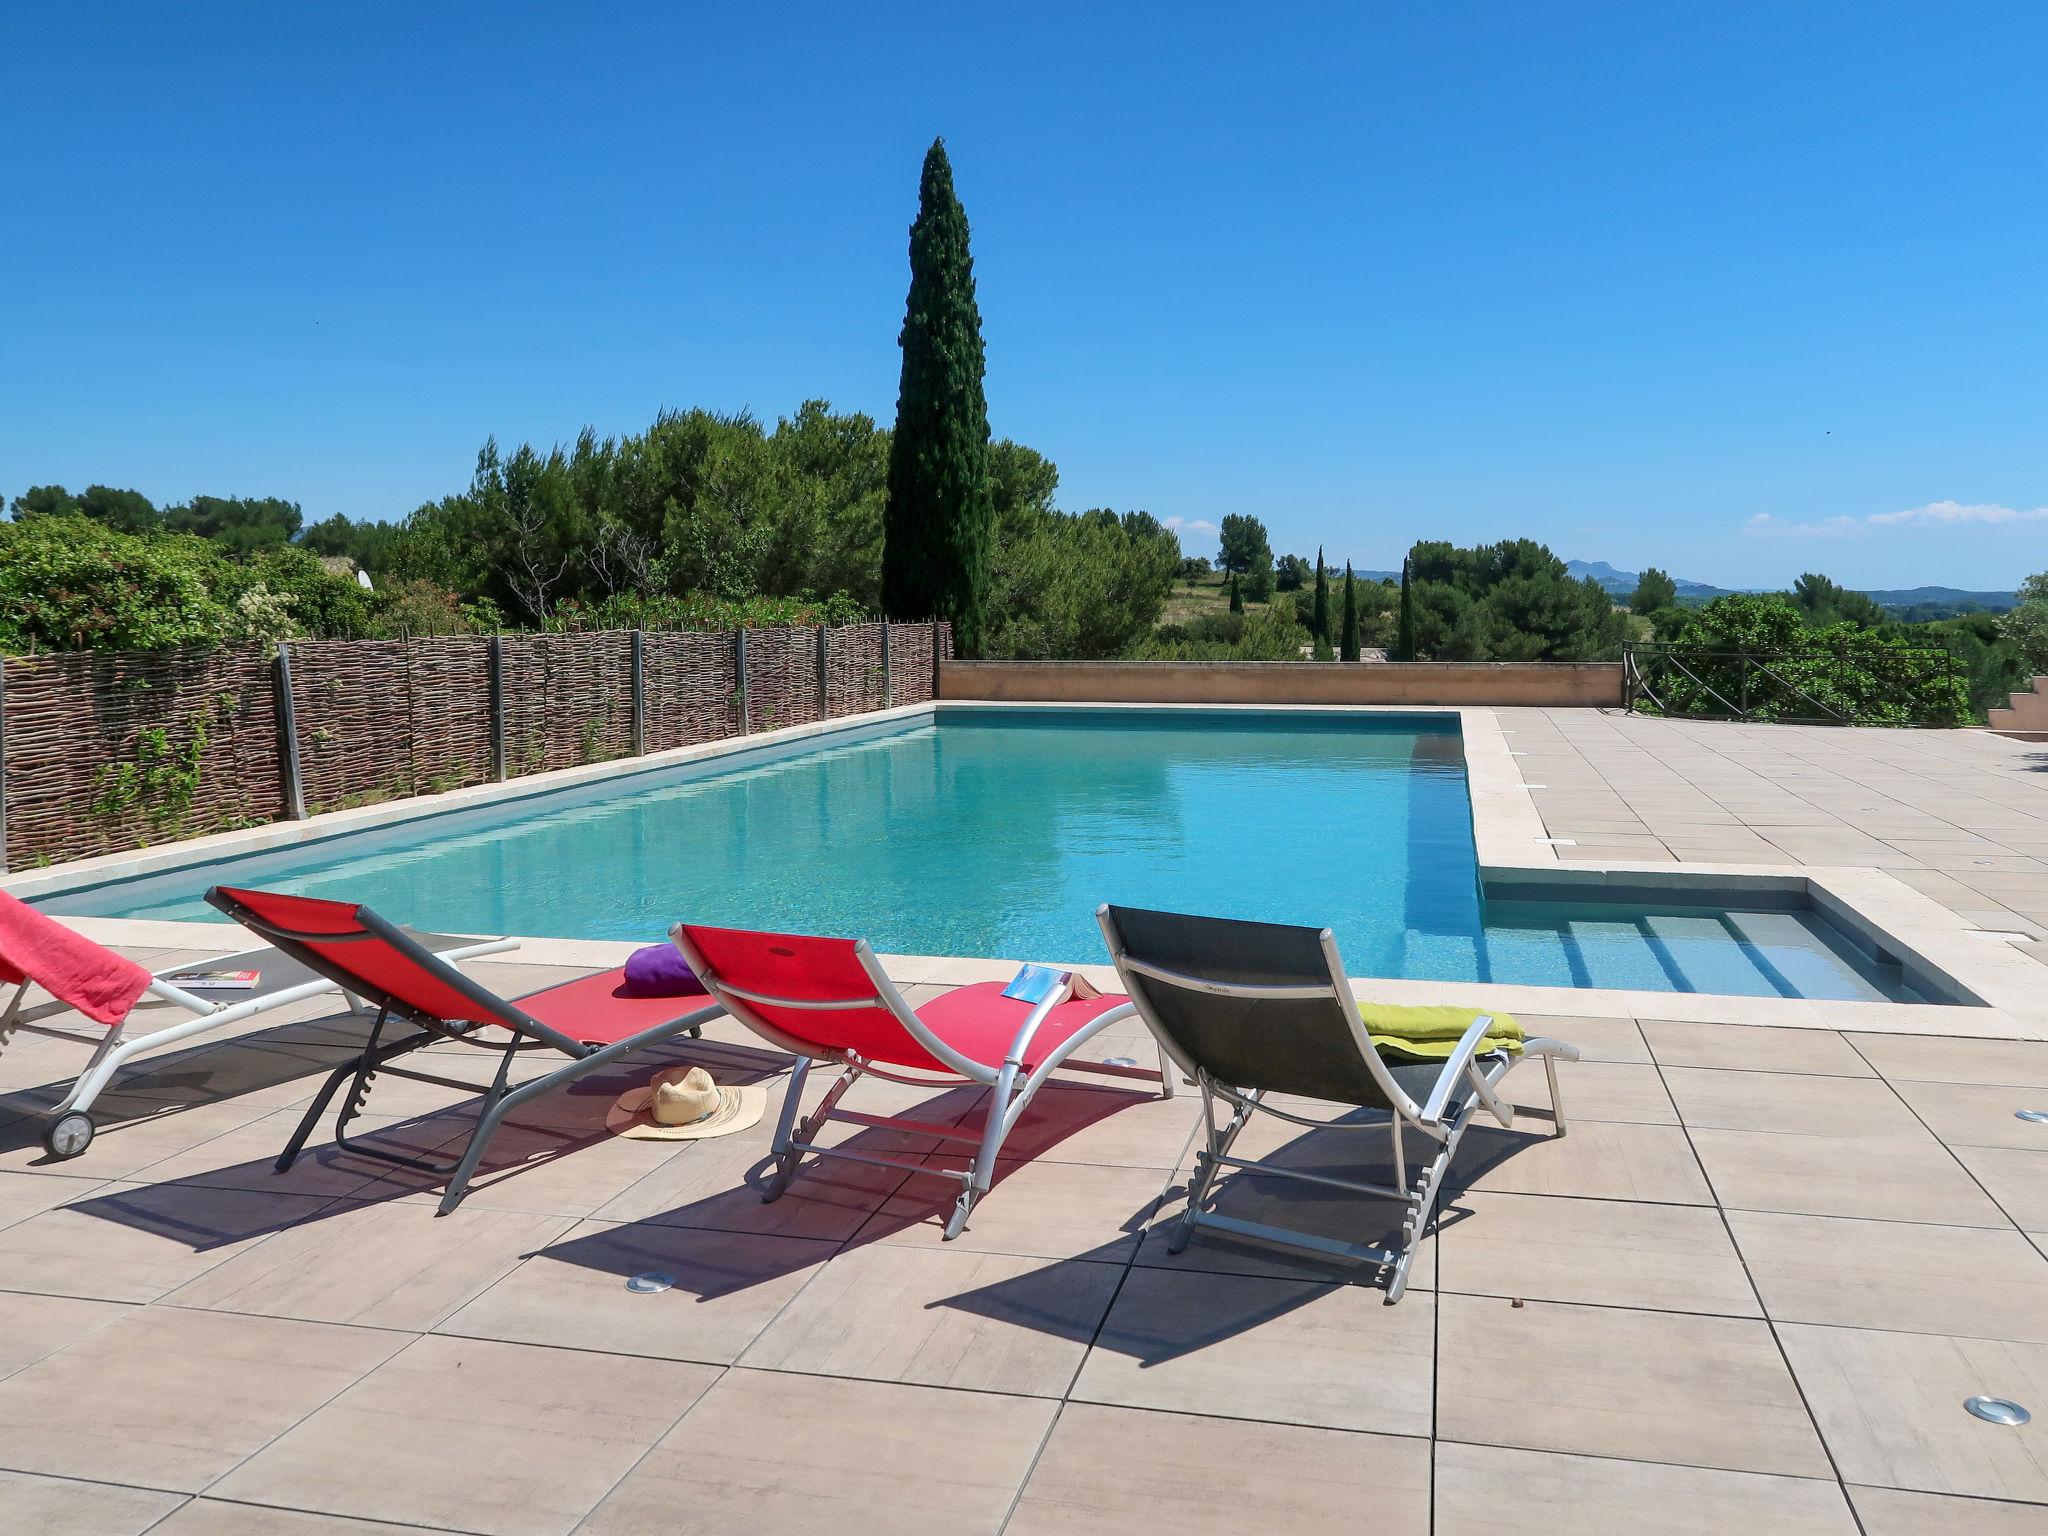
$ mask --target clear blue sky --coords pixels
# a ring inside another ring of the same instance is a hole
[[[42,482],[131,484],[162,501],[202,493],[288,495],[318,515],[394,516],[466,482],[479,443],[638,430],[663,406],[748,407],[769,420],[811,395],[890,419],[919,156],[943,132],[973,226],[994,427],[1056,459],[1065,506],[1143,507],[1189,526],[1252,511],[1285,549],[1390,566],[1413,538],[1541,537],[1562,554],[1744,586],[1820,568],[1853,585],[2006,587],[2047,562],[2048,486],[2048,195],[2040,101],[2048,5],[2021,3],[1387,3],[1287,9],[1195,6],[889,10],[876,6],[99,4],[14,0],[0,12],[0,493]]]

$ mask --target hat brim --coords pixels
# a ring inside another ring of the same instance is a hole
[[[761,1086],[718,1087],[719,1106],[700,1120],[678,1125],[664,1125],[651,1118],[652,1089],[645,1086],[627,1091],[618,1098],[607,1113],[606,1128],[613,1134],[627,1138],[672,1141],[713,1138],[742,1132],[759,1123],[765,1112],[767,1090]]]

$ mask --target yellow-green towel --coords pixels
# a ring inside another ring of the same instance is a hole
[[[1359,1009],[1372,1044],[1385,1056],[1422,1061],[1447,1059],[1481,1010],[1455,1006],[1404,1006],[1362,1002]],[[1524,1036],[1518,1022],[1509,1014],[1496,1012],[1481,1047],[1482,1052],[1504,1050],[1512,1054],[1521,1052]]]

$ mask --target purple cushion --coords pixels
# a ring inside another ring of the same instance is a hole
[[[644,947],[634,952],[625,965],[622,993],[635,997],[664,997],[703,994],[707,990],[695,976],[683,955],[670,942]]]

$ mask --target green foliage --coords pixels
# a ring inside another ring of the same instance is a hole
[[[119,532],[136,533],[153,531],[161,526],[161,519],[154,505],[139,492],[94,484],[75,498],[61,485],[35,486],[13,501],[11,510],[18,521],[37,517],[83,517]]]
[[[2027,667],[2036,673],[2048,673],[2048,572],[2028,576],[2018,590],[2019,602],[2001,621],[2001,636],[2021,653]]]
[[[1148,638],[1128,653],[1140,659],[1194,661],[1298,661],[1313,647],[1307,628],[1294,621],[1291,608],[1276,607],[1257,613],[1211,612],[1182,625],[1162,625]]]
[[[1594,580],[1573,581],[1562,561],[1534,540],[1515,540],[1469,549],[1428,541],[1415,544],[1405,565],[1410,587],[1407,609],[1412,637],[1401,649],[1412,659],[1475,660],[1586,660],[1614,656],[1628,633],[1627,619]]]
[[[1305,558],[1297,555],[1285,555],[1276,562],[1276,589],[1284,592],[1301,590],[1306,587],[1311,577],[1312,569]]]
[[[1411,561],[1404,557],[1400,576],[1398,628],[1394,660],[1409,661],[1416,659],[1415,617],[1411,589],[1410,571]]]
[[[1323,549],[1319,545],[1314,574],[1313,604],[1308,626],[1320,650],[1327,651],[1329,647],[1329,587]]]
[[[1213,568],[1208,557],[1183,557],[1178,560],[1175,573],[1177,579],[1191,581],[1210,575]]]
[[[1690,677],[1675,669],[1657,673],[1652,684],[1667,709],[1676,714],[1713,715],[1745,710],[1758,719],[1841,719],[1874,724],[1959,725],[1972,718],[1968,685],[1945,653],[1915,645],[1908,636],[1846,622],[1810,627],[1796,603],[1778,594],[1722,596],[1689,613],[1678,638],[1679,654]]]
[[[1865,594],[1844,589],[1827,577],[1816,573],[1804,573],[1796,580],[1789,599],[1807,625],[1817,628],[1847,623],[1859,628],[1878,628],[1887,622],[1887,616],[1881,607]]]
[[[1361,655],[1359,610],[1355,577],[1351,565],[1347,560],[1344,583],[1339,651],[1339,659],[1348,662],[1358,662]]]
[[[1252,602],[1269,602],[1275,586],[1274,563],[1267,532],[1258,518],[1243,514],[1225,514],[1220,523],[1218,568],[1240,578],[1243,597]]]
[[[620,594],[593,602],[571,599],[559,605],[550,615],[546,628],[554,632],[639,629],[709,631],[754,628],[854,624],[871,617],[860,605],[841,592],[823,601],[807,597],[784,598],[755,596],[736,600],[698,592],[682,596],[643,597],[635,594]]]
[[[1677,607],[1677,592],[1675,583],[1668,573],[1654,567],[1646,568],[1640,575],[1637,585],[1627,604],[1631,611],[1639,616],[1650,617]]]
[[[76,515],[31,515],[0,527],[0,647],[16,652],[38,649],[148,649],[214,641],[230,628],[228,613],[209,587],[206,573],[218,556],[199,539],[131,536]]]
[[[208,739],[208,722],[205,713],[196,712],[187,718],[183,740],[173,743],[167,727],[147,726],[138,732],[135,759],[103,764],[94,774],[91,808],[96,814],[116,821],[140,811],[159,832],[172,832],[181,827],[189,813],[201,778],[201,765]]]
[[[1231,574],[1228,584],[1229,601],[1228,605],[1230,613],[1242,615],[1245,611],[1240,585],[1240,578],[1235,574]]]
[[[995,658],[1104,658],[1124,654],[1155,626],[1172,586],[1179,559],[1177,539],[1148,514],[1139,511],[1119,516],[1103,508],[1070,516],[1037,506],[1008,509],[992,569],[986,654]]]
[[[983,653],[991,549],[996,516],[991,481],[987,409],[983,388],[984,360],[966,217],[955,191],[943,140],[935,140],[923,163],[919,213],[910,233],[911,280],[900,342],[903,354],[897,420],[889,457],[882,579],[884,608],[895,619],[951,618],[958,653],[971,658]]]
[[[276,498],[225,498],[198,495],[186,504],[166,508],[161,523],[169,531],[193,533],[208,539],[227,550],[241,552],[284,546],[298,535],[303,519],[299,504]]]
[[[1980,611],[1909,628],[1907,632],[1916,642],[1945,644],[1964,672],[1972,709],[1981,717],[1988,708],[2006,706],[2012,693],[2027,688],[2034,671],[2022,649],[2005,634],[2002,616]]]

